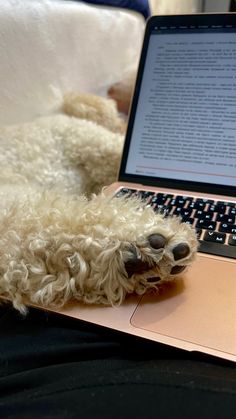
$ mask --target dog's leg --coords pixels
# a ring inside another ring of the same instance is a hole
[[[135,292],[139,294],[179,275],[193,261],[197,248],[197,240],[194,230],[174,217],[165,218],[146,207],[138,200],[121,198],[109,198],[100,194],[89,201],[82,199],[55,199],[51,197],[19,206],[11,213],[10,222],[5,219],[6,230],[2,229],[0,264],[1,275],[0,284],[0,292],[12,300],[16,308],[22,308],[24,300],[44,306],[61,306],[73,298],[88,303],[98,303],[114,305],[122,303],[127,294]]]
[[[113,133],[105,128],[97,125],[95,123],[71,118],[70,122],[63,134],[64,145],[66,158],[70,161],[70,165],[76,166],[84,176],[84,180],[83,184],[85,193],[88,195],[92,192],[98,193],[103,186],[113,183],[116,179],[119,166],[120,158],[124,139],[122,135]]]
[[[94,122],[100,126],[102,126],[112,132],[117,133],[124,134],[126,128],[126,124],[124,120],[119,115],[115,101],[101,96],[97,96],[92,94],[67,94],[64,99],[63,110],[67,115],[72,116]]]

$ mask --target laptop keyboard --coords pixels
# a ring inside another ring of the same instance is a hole
[[[199,248],[199,252],[236,259],[236,203],[221,201],[216,201],[209,199],[194,198],[189,196],[176,195],[131,189],[123,188],[117,192],[116,197],[123,196],[138,196],[156,211],[165,215],[176,215],[181,217],[182,221],[193,226],[196,230],[200,244]]]

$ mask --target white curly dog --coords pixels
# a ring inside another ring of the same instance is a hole
[[[64,114],[49,116],[28,123],[0,127],[0,295],[11,300],[15,308],[24,312],[26,305],[31,303],[47,307],[59,307],[74,299],[89,303],[98,303],[114,305],[120,305],[127,294],[135,292],[142,295],[148,288],[156,288],[162,283],[176,277],[193,261],[197,248],[197,241],[194,229],[180,221],[175,217],[164,217],[134,198],[125,198],[109,197],[103,192],[91,195],[115,180],[123,143],[124,121],[119,118],[115,104],[111,99],[106,99],[83,95],[75,97],[70,96],[65,100]]]

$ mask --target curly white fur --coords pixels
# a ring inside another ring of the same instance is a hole
[[[197,240],[193,229],[185,224],[181,224],[177,218],[164,218],[135,199],[109,198],[102,193],[89,200],[80,194],[85,191],[89,194],[112,182],[116,178],[123,140],[123,136],[97,124],[93,109],[93,121],[75,118],[64,115],[56,115],[19,125],[0,128],[0,294],[11,300],[16,308],[24,312],[26,303],[32,303],[44,306],[61,306],[71,299],[81,300],[87,303],[120,304],[128,293],[134,292],[141,294],[151,287],[156,287],[157,281],[149,282],[148,278],[159,276],[158,283],[168,280],[173,277],[171,270],[175,265],[186,266],[192,262],[197,248]],[[133,258],[134,251],[139,260],[147,262],[149,268],[144,272],[128,275],[124,264]],[[166,239],[166,245],[159,250],[151,248],[148,238],[152,234],[160,234]],[[189,254],[180,260],[174,260],[173,250],[180,242],[189,245]]]
[[[94,122],[62,115],[48,116],[28,123],[0,128],[0,163],[1,171],[0,175],[1,191],[3,185],[17,185],[33,189],[38,188],[42,189],[57,188],[63,193],[89,193],[99,191],[103,185],[107,185],[114,181],[117,173],[123,141],[123,136],[117,133],[113,133]],[[106,162],[101,168],[101,159]]]
[[[41,196],[33,196],[11,207],[1,215],[0,240],[0,293],[12,300],[15,308],[22,309],[24,300],[45,306],[62,305],[73,298],[89,303],[121,304],[127,293],[135,292],[142,294],[149,288],[157,285],[147,281],[148,277],[157,275],[164,280],[168,279],[171,268],[178,263],[174,260],[172,250],[180,242],[187,242],[193,251],[181,262],[181,266],[191,264],[197,245],[194,232],[186,225],[179,222],[177,218],[164,219],[161,215],[155,214],[152,209],[142,206],[139,201],[106,197],[102,194],[89,201],[85,198],[66,198],[45,194]],[[141,275],[135,274],[128,279],[124,264],[131,256],[132,246],[135,246],[142,260],[148,261],[151,267],[146,273]],[[155,250],[148,245],[147,236],[157,232],[167,239],[168,245],[163,249]]]

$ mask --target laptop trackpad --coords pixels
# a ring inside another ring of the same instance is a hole
[[[177,339],[229,353],[236,354],[236,265],[235,261],[226,261],[199,255],[197,260],[185,275],[168,289],[160,295],[145,295],[136,309],[131,319],[131,323],[134,327],[143,329]]]

